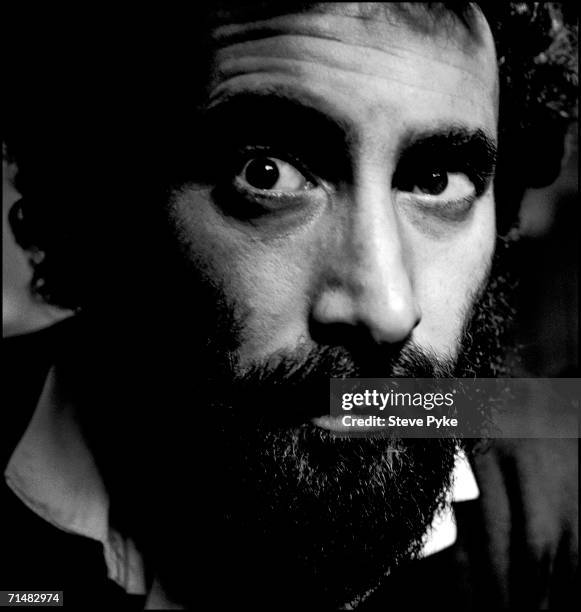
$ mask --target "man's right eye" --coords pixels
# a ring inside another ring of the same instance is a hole
[[[257,156],[247,159],[235,178],[235,182],[238,188],[254,191],[265,192],[270,192],[278,194],[301,192],[313,188],[312,184],[303,173],[290,163],[276,157],[262,156]]]

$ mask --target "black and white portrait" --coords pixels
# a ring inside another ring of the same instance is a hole
[[[64,607],[105,609],[404,610],[576,609],[578,545],[578,426],[547,434],[558,418],[554,402],[537,397],[525,406],[530,424],[510,435],[350,435],[328,407],[331,380],[447,380],[566,379],[573,389],[578,372],[577,8],[565,3],[316,3],[286,2],[195,2],[180,19],[167,20],[162,7],[123,16],[101,10],[15,16],[6,20],[3,129],[4,395],[1,431],[0,589],[27,603],[26,594],[60,592]]]

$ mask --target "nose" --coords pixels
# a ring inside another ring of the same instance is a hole
[[[344,203],[347,212],[337,231],[322,265],[321,281],[312,306],[311,329],[313,339],[324,344],[345,344],[366,340],[378,345],[403,343],[420,321],[421,313],[414,291],[411,266],[396,211],[393,204],[391,190],[377,181],[369,181],[363,186],[356,188]]]

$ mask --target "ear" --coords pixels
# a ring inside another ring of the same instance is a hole
[[[44,252],[41,246],[39,236],[38,219],[35,219],[34,206],[30,201],[20,197],[10,208],[8,212],[8,222],[17,245],[26,252],[33,266],[39,264],[44,258]]]

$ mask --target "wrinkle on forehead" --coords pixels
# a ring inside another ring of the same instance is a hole
[[[280,67],[285,71],[295,72],[300,69],[300,63],[318,63],[322,66],[381,77],[382,54],[389,61],[391,81],[404,83],[406,73],[421,64],[432,62],[437,73],[438,65],[455,68],[467,78],[466,87],[478,82],[490,91],[494,103],[497,96],[496,58],[491,34],[483,17],[478,27],[484,34],[479,38],[468,34],[468,29],[457,20],[453,33],[446,25],[446,32],[436,28],[435,36],[426,36],[396,16],[396,10],[381,10],[382,18],[373,18],[357,3],[327,3],[322,9],[319,4],[312,11],[278,16],[267,19],[221,24],[211,32],[212,45],[215,49],[213,85],[246,69],[252,71],[262,60],[274,68]],[[433,89],[426,82],[426,92]],[[467,39],[471,42],[468,47],[464,44]]]
[[[415,90],[442,95],[453,99],[465,92],[476,91],[487,92],[481,100],[497,111],[497,73],[493,42],[481,45],[477,53],[468,53],[450,42],[450,37],[433,38],[422,35],[407,26],[381,20],[367,20],[364,24],[358,16],[344,15],[345,8],[338,8],[338,14],[302,13],[275,17],[267,20],[221,25],[212,32],[214,51],[214,67],[208,90],[210,100],[215,100],[246,77],[273,78],[277,75],[298,78],[308,74],[326,78],[327,70],[345,74],[350,81],[367,77],[401,86],[411,85]]]
[[[449,92],[445,91],[439,78],[440,68],[445,67],[453,67],[465,77],[464,86],[469,89],[473,86],[482,83],[482,72],[452,61],[445,57],[431,59],[414,50],[396,46],[382,49],[373,46],[355,45],[338,40],[333,40],[333,47],[328,46],[321,48],[317,45],[318,39],[304,35],[292,37],[279,36],[249,43],[238,43],[217,53],[217,70],[212,84],[218,86],[227,80],[240,76],[269,71],[298,76],[310,65],[314,67],[325,67],[354,78],[367,76],[405,86],[410,84],[410,75],[417,71],[418,63],[433,65],[433,70],[425,70],[426,76],[421,82],[414,81],[413,88],[424,91],[457,98],[458,93],[456,88]],[[383,70],[385,56],[392,58],[388,73]],[[495,96],[493,87],[491,93],[493,103]],[[214,97],[218,92],[214,91]]]
[[[493,39],[488,24],[478,6],[473,3],[458,3],[453,9],[444,3],[338,2],[311,3],[291,2],[279,2],[266,5],[262,3],[242,3],[234,9],[218,11],[214,18],[214,38],[218,43],[222,39],[228,39],[231,44],[239,36],[249,37],[266,34],[269,29],[271,34],[284,33],[291,17],[295,22],[295,26],[303,26],[305,34],[312,34],[323,38],[330,35],[325,30],[330,16],[334,21],[342,17],[344,22],[351,21],[351,26],[356,23],[366,39],[379,29],[379,34],[383,34],[382,24],[407,27],[419,34],[435,39],[447,45],[451,44],[470,53],[478,46],[487,44]],[[351,36],[357,34],[354,27]]]

